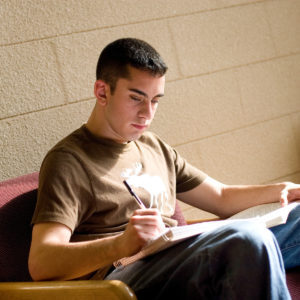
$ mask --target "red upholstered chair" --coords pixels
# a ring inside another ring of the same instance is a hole
[[[45,300],[50,299],[74,299],[91,298],[108,299],[112,300],[117,299],[136,299],[135,295],[127,285],[119,281],[73,281],[53,282],[49,281],[43,282],[32,282],[28,269],[27,263],[31,237],[31,228],[30,223],[36,202],[38,181],[38,173],[36,172],[0,183],[0,299],[41,299]],[[300,299],[300,268],[287,272],[287,283],[293,299]],[[173,217],[178,220],[179,225],[187,224],[177,202],[175,213]]]
[[[29,274],[27,263],[31,238],[31,228],[30,224],[36,202],[38,181],[38,173],[33,173],[0,183],[0,299],[16,299],[20,300],[25,299],[32,300],[39,299],[48,300],[59,299],[63,300],[72,299],[109,299],[113,300],[122,299],[127,300],[136,298],[133,292],[127,285],[122,282],[114,280],[110,281],[55,281],[33,282]]]

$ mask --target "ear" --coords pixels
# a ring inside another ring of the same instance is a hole
[[[94,85],[94,94],[97,99],[99,104],[102,105],[106,105],[107,101],[107,95],[109,87],[105,82],[101,80],[97,80]]]

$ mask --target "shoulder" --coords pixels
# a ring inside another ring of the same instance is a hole
[[[51,148],[47,153],[44,158],[42,163],[41,170],[43,170],[46,166],[46,170],[53,169],[57,172],[62,169],[64,171],[72,166],[81,165],[80,153],[83,152],[85,141],[84,133],[82,127],[81,127],[70,134],[64,138]]]
[[[86,138],[85,134],[84,127],[82,126],[65,137],[56,144],[49,152],[56,151],[70,151],[75,149],[79,146],[85,142]]]
[[[50,157],[62,157],[63,159],[66,157],[71,157],[78,160],[83,160],[86,158],[88,150],[92,148],[92,143],[94,143],[93,139],[89,135],[83,124],[82,126],[71,133],[65,137],[52,147],[47,153],[44,160]]]

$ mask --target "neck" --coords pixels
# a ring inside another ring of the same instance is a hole
[[[86,124],[86,128],[95,136],[100,138],[111,139],[109,136],[108,137],[105,133],[105,125],[103,122],[105,119],[103,115],[103,111],[96,104],[94,107],[92,112]],[[129,143],[127,141],[123,143],[116,139],[112,139],[113,140],[118,143],[125,144]],[[120,135],[120,140],[122,140],[122,138]]]
[[[93,109],[91,114],[86,124],[87,129],[93,134],[96,136],[101,137],[102,137],[100,133],[101,131],[101,125],[99,120],[102,120],[97,112],[97,104],[96,104]]]

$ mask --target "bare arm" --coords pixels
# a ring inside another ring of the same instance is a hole
[[[67,280],[77,278],[92,272],[100,268],[110,265],[116,260],[125,256],[129,256],[139,251],[144,244],[150,239],[161,233],[164,227],[161,217],[158,211],[153,209],[136,210],[129,222],[124,233],[120,235],[91,241],[70,243],[71,231],[68,227],[59,223],[42,223],[34,225],[32,237],[32,241],[29,258],[29,270],[31,275],[34,280]]]
[[[250,207],[261,204],[275,202],[280,202],[283,206],[289,202],[300,199],[300,185],[288,182],[266,185],[225,185],[209,177],[204,182],[195,188],[187,192],[177,194],[177,197],[184,202],[222,217],[228,217],[238,212]]]

